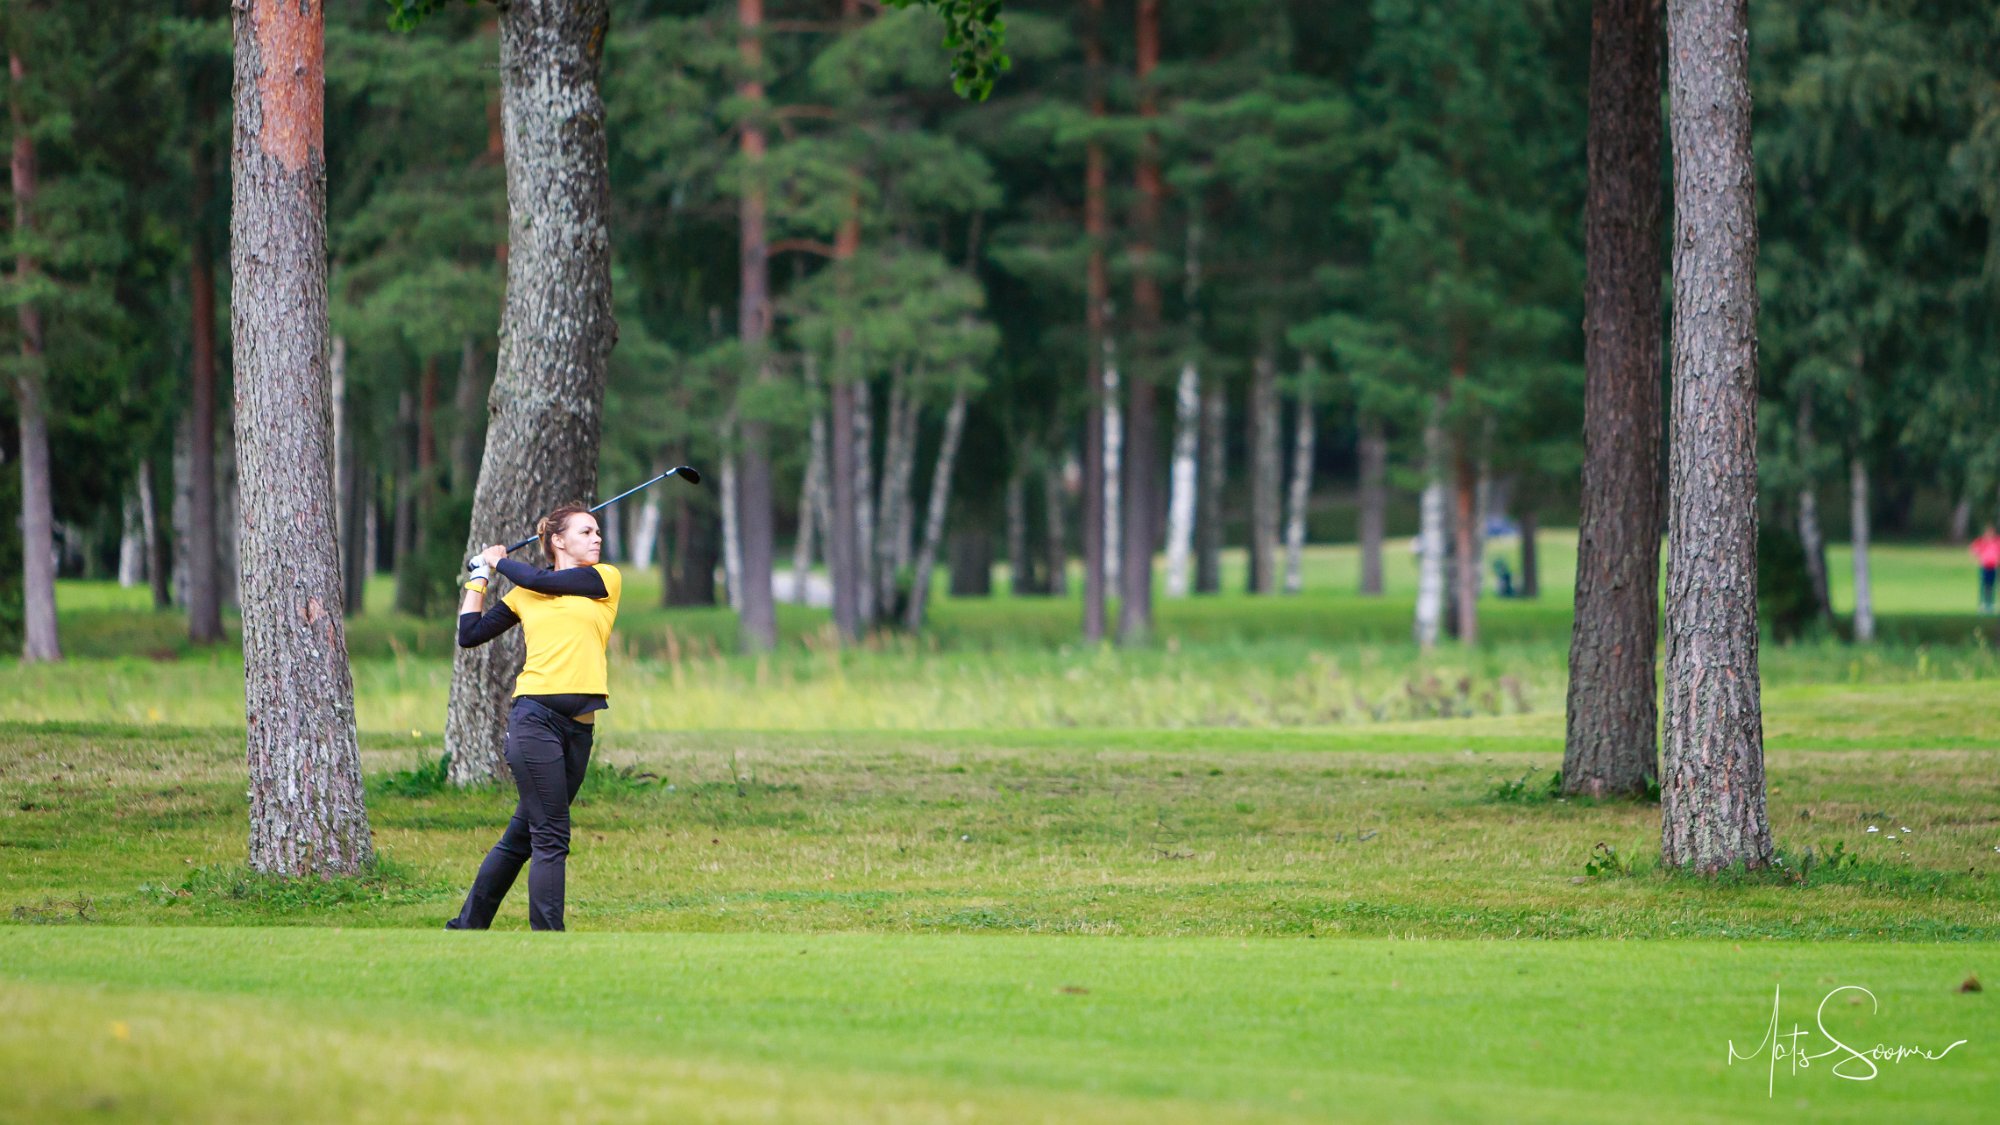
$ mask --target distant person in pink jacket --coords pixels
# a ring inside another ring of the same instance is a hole
[[[1980,611],[1988,615],[1995,611],[1995,596],[1996,572],[2000,570],[2000,532],[1988,523],[1980,537],[1972,542],[1970,550],[1980,569]]]

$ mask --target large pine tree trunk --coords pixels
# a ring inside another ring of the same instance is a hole
[[[740,151],[746,170],[746,185],[740,203],[740,254],[739,337],[744,353],[746,384],[764,384],[773,378],[768,352],[772,315],[769,296],[768,244],[765,227],[766,200],[759,176],[766,144],[762,121],[764,90],[761,80],[763,0],[738,0],[739,52],[746,76],[737,89],[748,116],[740,131]],[[767,651],[776,646],[776,631],[772,573],[774,555],[773,504],[768,423],[754,415],[743,421],[736,504],[739,562],[730,584],[731,600],[738,608],[742,644],[751,651]]]
[[[1105,535],[1111,516],[1106,503],[1114,478],[1104,471],[1109,453],[1105,440],[1113,402],[1107,391],[1106,361],[1110,353],[1108,305],[1109,279],[1106,257],[1109,229],[1107,206],[1108,173],[1104,145],[1093,136],[1086,146],[1084,205],[1085,233],[1089,248],[1085,302],[1088,394],[1089,408],[1086,413],[1082,480],[1082,545],[1084,575],[1082,639],[1085,644],[1099,644],[1107,634],[1110,551]],[[1086,0],[1087,24],[1084,46],[1091,118],[1102,120],[1106,115],[1102,24],[1104,0]]]
[[[1202,395],[1201,422],[1200,492],[1196,509],[1195,593],[1218,594],[1221,588],[1220,557],[1223,543],[1224,519],[1222,501],[1227,462],[1226,429],[1227,392],[1218,379],[1212,379]]]
[[[1659,601],[1660,281],[1660,17],[1655,0],[1597,0],[1594,8],[1588,144],[1585,443],[1563,774],[1566,793],[1639,797],[1658,774],[1656,663]]]
[[[1296,408],[1292,471],[1287,500],[1286,545],[1285,593],[1294,594],[1302,591],[1302,562],[1306,531],[1306,521],[1314,457],[1315,426],[1313,404],[1314,369],[1309,358],[1298,394]]]
[[[21,334],[21,358],[13,380],[17,407],[21,470],[21,521],[23,564],[24,632],[23,659],[27,661],[57,661],[61,659],[54,592],[54,529],[51,467],[44,396],[46,386],[42,360],[44,339],[40,309],[30,301],[16,305]],[[25,234],[33,229],[37,181],[34,144],[23,113],[25,66],[19,54],[10,54],[10,78],[16,96],[10,100],[13,136],[12,183],[15,196],[15,229],[23,247],[17,258],[16,283],[27,283],[38,267],[26,248]]]
[[[1363,423],[1357,449],[1359,463],[1358,532],[1360,555],[1359,593],[1379,597],[1383,592],[1383,562],[1382,557],[1386,515],[1386,486],[1388,443],[1380,420],[1370,417]]]
[[[1825,539],[1818,507],[1818,491],[1814,471],[1817,461],[1817,447],[1814,426],[1813,398],[1809,388],[1800,388],[1796,429],[1796,453],[1804,480],[1798,492],[1797,529],[1800,537],[1808,578],[1819,617],[1831,626],[1833,614],[1825,552]]]
[[[912,590],[906,610],[905,626],[913,631],[921,627],[927,607],[929,589],[937,551],[942,539],[949,495],[950,481],[962,435],[967,408],[967,393],[961,388],[955,395],[947,413],[942,441],[932,477],[922,546],[915,558]]]
[[[1043,482],[1045,532],[1044,541],[1047,594],[1059,597],[1067,594],[1067,568],[1068,560],[1065,531],[1064,494],[1061,468],[1051,459],[1040,474]]]
[[[1868,470],[1864,458],[1857,452],[1850,457],[1850,516],[1854,589],[1853,636],[1856,643],[1871,643],[1875,636],[1875,616],[1873,612],[1870,549],[1870,511]]]
[[[513,0],[501,10],[500,61],[504,145],[510,218],[506,289],[497,368],[467,550],[517,538],[558,502],[590,497],[595,489],[607,363],[615,338],[609,267],[607,151],[599,79],[608,15],[608,0]],[[453,782],[468,784],[507,776],[503,748],[507,700],[523,656],[519,629],[483,646],[457,650],[446,734]]]
[[[323,9],[297,0],[244,0],[234,12],[235,106],[231,251],[237,445],[245,488],[243,634],[246,692],[250,867],[258,871],[294,876],[356,873],[374,860],[356,734],[353,691],[339,604],[339,564],[329,497],[333,495],[325,240]]]
[[[188,550],[189,639],[195,644],[210,644],[223,640],[220,615],[221,591],[219,548],[221,529],[217,516],[216,443],[216,397],[217,357],[214,267],[207,231],[208,198],[212,190],[208,146],[197,142],[193,151],[190,203],[193,216],[190,233],[190,296],[192,308],[192,382],[189,401],[190,439],[190,520]],[[199,101],[196,112],[204,125],[211,119],[205,82],[197,78],[195,89]]]
[[[1418,589],[1415,607],[1414,636],[1420,647],[1427,650],[1436,646],[1442,633],[1445,596],[1445,468],[1447,439],[1443,429],[1443,397],[1434,395],[1423,432],[1426,481],[1420,500]]]
[[[1267,340],[1253,363],[1250,411],[1251,462],[1252,466],[1249,563],[1246,588],[1252,595],[1273,593],[1279,525],[1281,445],[1276,363],[1273,345]]]
[[[1665,748],[1661,790],[1664,864],[1706,874],[1739,864],[1752,870],[1768,867],[1774,854],[1766,809],[1758,652],[1756,540],[1757,253],[1746,0],[1671,0],[1668,9],[1674,184],[1673,440],[1670,467]]]

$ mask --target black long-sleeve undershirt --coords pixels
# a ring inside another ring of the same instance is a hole
[[[546,570],[503,557],[497,568],[502,575],[518,586],[543,594],[579,596],[596,599],[606,598],[608,594],[602,575],[595,567],[577,567],[560,570]],[[483,614],[465,613],[459,618],[458,645],[463,648],[477,647],[499,636],[519,623],[519,617],[502,601],[498,601]]]

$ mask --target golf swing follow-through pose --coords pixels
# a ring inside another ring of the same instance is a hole
[[[672,474],[699,484],[699,474],[683,465],[588,510],[577,503],[557,507],[540,521],[536,535],[509,548],[495,543],[470,559],[458,627],[458,644],[464,648],[486,643],[518,624],[525,630],[526,658],[516,682],[505,742],[505,756],[520,799],[503,835],[485,857],[458,916],[447,923],[449,929],[487,929],[524,865],[529,865],[529,918],[533,930],[564,930],[565,869],[570,837],[569,808],[584,779],[593,739],[595,712],[608,706],[607,644],[618,610],[623,580],[616,568],[601,562],[602,533],[593,513]],[[547,570],[507,558],[508,551],[540,541]],[[517,586],[489,609],[483,602],[495,570]]]

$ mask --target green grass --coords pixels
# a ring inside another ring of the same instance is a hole
[[[1995,974],[1991,947],[1700,942],[1506,943],[824,935],[569,934],[555,944],[539,936],[340,931],[0,930],[0,1055],[35,1081],[0,1083],[0,1116],[25,1120],[492,1119],[684,1120],[1579,1121],[1982,1121],[2000,1094],[2000,1073],[1988,1058],[2000,1018],[1988,995],[1955,990],[1969,973]],[[1881,1007],[1835,1002],[1826,1025],[1851,1045],[1968,1043],[1939,1060],[1887,1064],[1874,1082],[1841,1082],[1820,1063],[1794,1076],[1758,1053],[1780,987],[1784,1022],[1811,1027],[1818,998],[1843,983],[1869,987]],[[1757,1059],[1728,1065],[1729,1043]]]
[[[1957,613],[1941,582],[1971,573],[1950,550],[1878,549],[1885,642],[1859,649],[1825,637],[1762,648],[1770,815],[1783,869],[1700,881],[1658,871],[1658,806],[1553,800],[1546,782],[1561,761],[1568,597],[1487,604],[1483,644],[1418,655],[1408,641],[1410,574],[1398,553],[1387,599],[1352,596],[1352,551],[1315,549],[1305,596],[1162,601],[1158,643],[1136,650],[1078,648],[1075,599],[944,599],[926,636],[878,635],[854,651],[827,644],[824,615],[786,606],[779,652],[739,657],[727,610],[661,611],[654,576],[633,576],[614,654],[613,701],[576,811],[566,936],[528,935],[520,886],[489,935],[439,933],[512,805],[508,792],[443,790],[434,778],[449,673],[449,624],[374,613],[350,621],[369,810],[381,862],[362,878],[284,882],[246,872],[241,654],[186,646],[179,616],[144,611],[145,591],[63,584],[64,666],[6,664],[0,679],[0,1074],[0,1120],[464,1119],[540,1115],[582,1120],[1874,1120],[1977,1121],[2000,1093],[1993,1003],[1959,982],[2000,979],[2000,709],[1992,623]],[[1780,1069],[1725,1060],[1761,1037],[1780,984],[1787,1030],[1839,983],[1873,988],[1880,1010],[1835,1002],[1851,1041],[1963,1046],[1941,1061],[1892,1064],[1872,1083]],[[1570,540],[1549,536],[1548,588],[1567,582]]]

